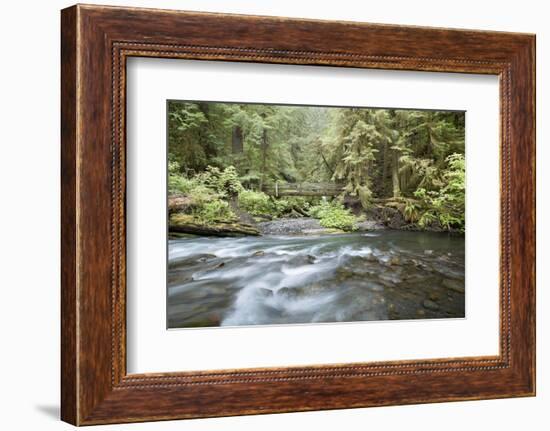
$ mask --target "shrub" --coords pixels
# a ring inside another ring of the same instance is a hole
[[[425,208],[418,221],[418,225],[423,228],[437,222],[442,227],[447,230],[456,229],[462,232],[465,230],[465,162],[463,154],[452,154],[446,158],[448,168],[444,172],[443,177],[444,185],[438,190],[432,191],[428,191],[423,188],[418,188],[414,194],[422,203],[422,207]]]
[[[184,194],[190,198],[191,204],[187,210],[187,216],[199,223],[234,222],[237,218],[226,201],[222,200],[225,195],[209,187],[196,178],[190,179],[175,173],[169,174],[168,183],[169,194]]]
[[[231,194],[238,194],[244,190],[239,178],[236,168],[232,166],[229,166],[222,172],[219,178],[218,191],[221,189]]]
[[[205,203],[197,208],[194,212],[195,217],[202,223],[225,222],[231,222],[236,221],[237,217],[236,216],[231,209],[228,203],[221,200],[217,199]]]
[[[246,190],[242,190],[239,195],[239,205],[242,209],[255,216],[267,215],[276,216],[280,213],[280,208],[277,207],[277,203],[271,200],[268,195],[262,192],[257,192]]]
[[[180,173],[180,164],[176,161],[173,160],[168,162],[168,173],[171,175]]]
[[[415,201],[411,199],[407,199],[405,203],[404,212],[404,216],[406,220],[407,221],[411,223],[415,223],[419,221],[421,215],[420,214],[422,210],[420,206]]]
[[[222,172],[219,168],[212,166],[208,166],[205,171],[200,174],[196,177],[198,181],[215,192],[225,195],[235,195],[244,190],[244,189],[240,182],[236,169],[232,166],[227,167]]]
[[[323,202],[322,203],[311,208],[309,212],[310,215],[320,220],[320,225],[327,228],[332,228],[347,231],[352,231],[357,229],[356,223],[357,219],[350,211],[349,209],[344,208],[342,204]]]
[[[203,206],[207,203],[218,200],[222,199],[223,195],[219,194],[205,186],[201,184],[197,184],[193,189],[191,189],[188,195],[191,199],[195,206],[199,207]]]
[[[177,193],[185,194],[189,194],[192,190],[196,188],[198,184],[195,180],[189,179],[177,174],[169,174],[168,181],[168,194],[179,194]]]

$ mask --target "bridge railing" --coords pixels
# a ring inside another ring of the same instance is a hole
[[[274,183],[267,184],[262,187],[262,191],[267,194],[277,197],[284,196],[334,196],[343,192],[344,186],[340,184],[332,183],[328,182],[324,183],[294,183],[276,182]]]

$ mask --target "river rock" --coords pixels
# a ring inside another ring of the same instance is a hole
[[[389,260],[388,264],[392,266],[396,265],[399,265],[401,262],[400,258],[396,256],[392,256]]]
[[[435,302],[429,299],[425,299],[423,302],[423,307],[429,310],[436,311],[440,309],[439,305]]]
[[[465,285],[464,281],[457,280],[453,279],[444,279],[442,283],[444,287],[455,292],[460,293],[465,293]]]
[[[397,270],[393,271],[380,273],[378,276],[378,280],[383,284],[387,286],[390,286],[395,285],[401,283],[402,280],[401,275],[401,271]]]
[[[301,295],[298,289],[286,287],[282,287],[276,291],[276,294],[284,297],[288,299],[294,299]]]
[[[194,280],[191,273],[184,271],[179,271],[173,270],[168,272],[167,281],[169,287],[177,286],[179,285],[183,285]]]
[[[343,267],[338,267],[335,272],[336,272],[336,277],[337,281],[341,282],[353,277],[354,275],[354,268],[349,267],[345,266],[341,266]]]
[[[361,232],[363,231],[365,232],[385,229],[385,226],[381,223],[375,220],[365,220],[367,221],[358,222],[356,226],[357,226],[357,230]]]
[[[440,294],[436,292],[433,292],[429,294],[429,300],[434,301],[438,301],[440,298]]]
[[[384,287],[382,285],[375,283],[369,282],[366,287],[371,290],[375,292],[380,292],[384,291]]]
[[[255,252],[251,255],[254,257],[263,256],[265,255],[265,252],[262,250],[259,250]]]
[[[259,288],[258,291],[259,295],[264,298],[268,298],[273,296],[273,291],[269,289],[265,288]]]
[[[372,253],[370,253],[362,257],[363,260],[367,262],[378,262],[378,258]]]
[[[172,316],[168,318],[169,323],[169,327],[215,327],[220,326],[221,322],[221,317],[219,312],[206,311],[206,312],[197,314],[188,319],[182,318],[177,318],[180,316]]]
[[[307,230],[312,230],[318,233],[327,231],[318,223],[320,222],[316,219],[305,217],[298,218],[281,218],[273,221],[258,223],[258,226],[263,235],[269,235],[305,234]]]
[[[181,266],[183,267],[187,267],[194,264],[203,263],[215,258],[217,257],[212,254],[203,253],[199,254],[193,256],[181,258],[174,258],[170,260],[169,264],[169,268],[173,268]]]
[[[383,256],[378,259],[381,264],[388,266],[395,266],[400,264],[401,262],[398,256]]]

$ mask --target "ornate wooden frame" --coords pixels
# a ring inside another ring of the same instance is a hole
[[[535,35],[264,17],[79,5],[62,10],[61,44],[62,96],[62,183],[62,378],[61,419],[76,425],[375,406],[535,395]],[[492,74],[500,76],[501,136],[501,240],[500,355],[493,357],[446,358],[434,360],[344,364],[321,366],[127,375],[125,362],[125,67],[128,56],[136,56],[351,67]]]

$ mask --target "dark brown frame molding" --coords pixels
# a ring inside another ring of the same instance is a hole
[[[415,27],[127,8],[78,5],[62,11],[61,42],[62,91],[61,96],[62,242],[61,419],[79,425],[329,409],[525,396],[535,395],[535,35]],[[500,76],[501,166],[500,355],[493,357],[468,357],[410,361],[214,371],[146,374],[126,374],[125,279],[125,135],[126,59],[131,56],[354,67],[384,69],[492,74]]]

